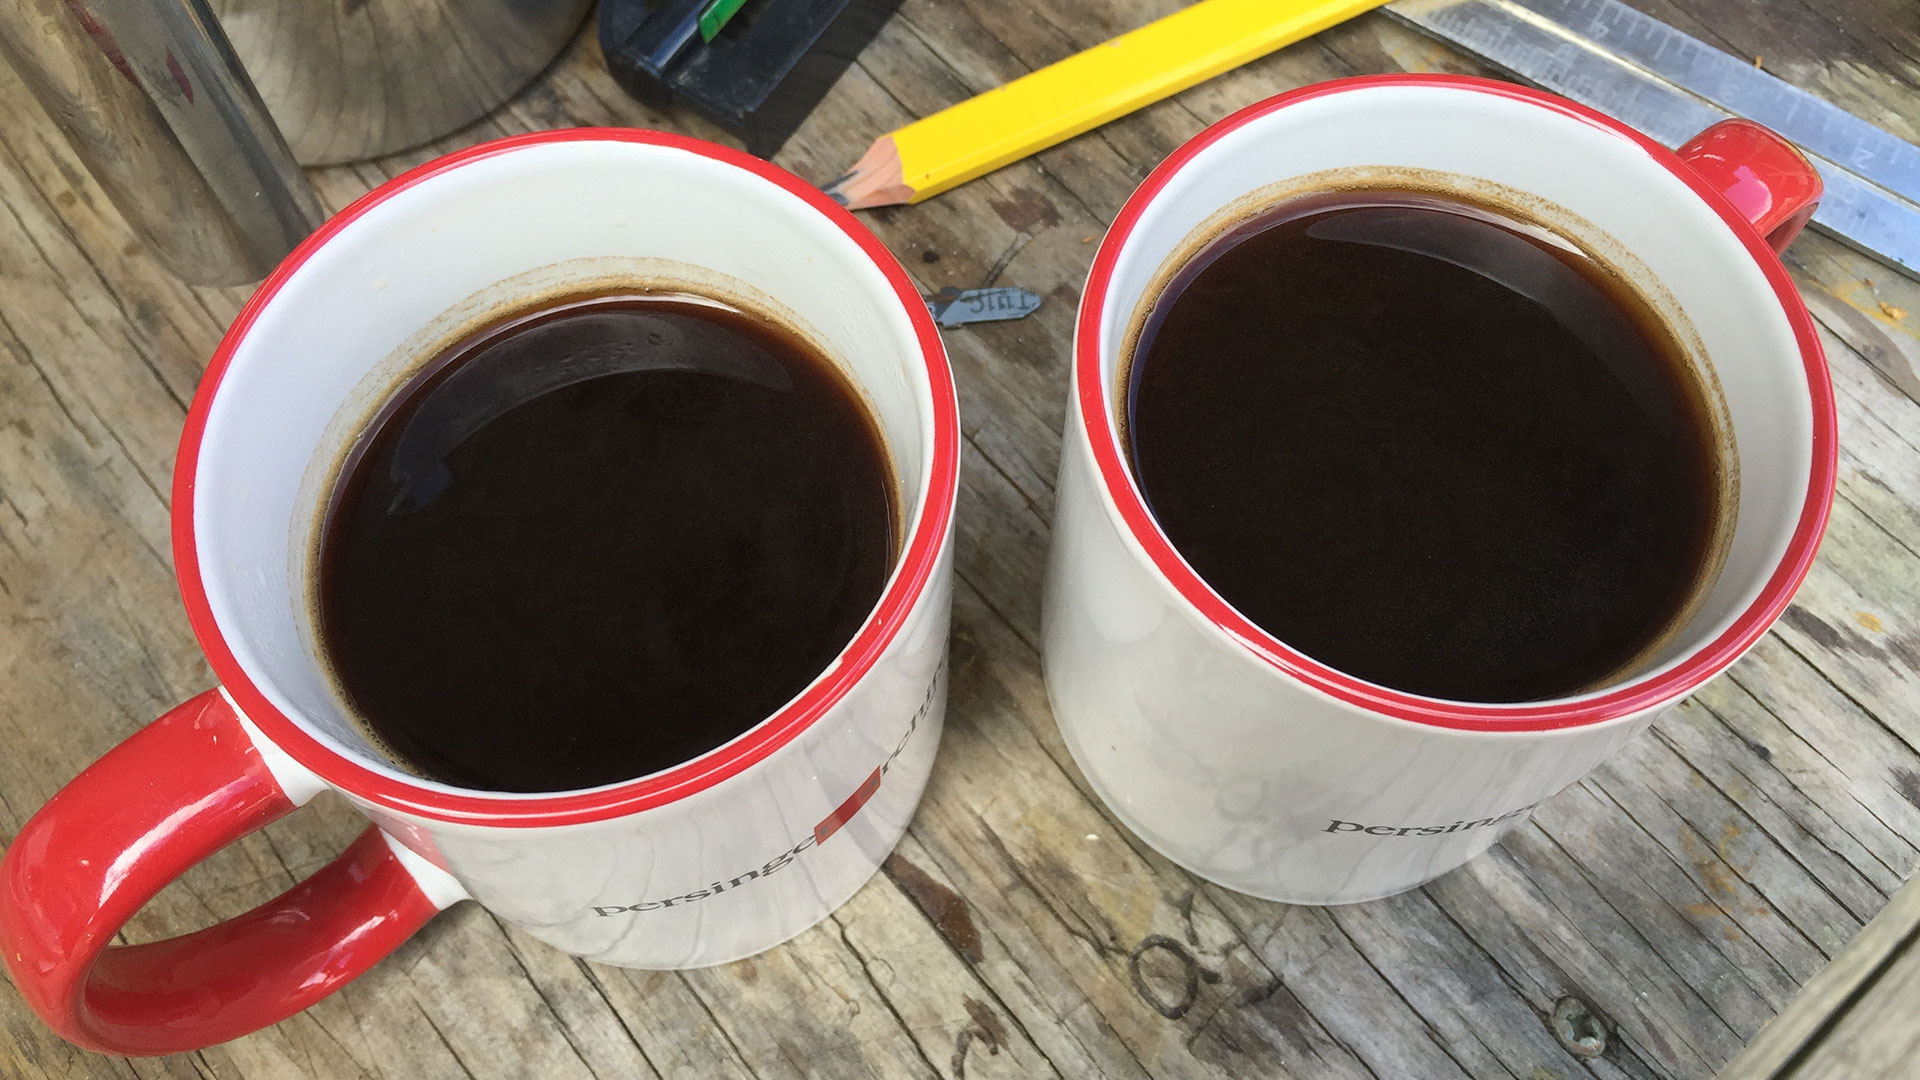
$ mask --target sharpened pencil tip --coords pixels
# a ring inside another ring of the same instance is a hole
[[[900,165],[892,136],[881,136],[845,174],[828,184],[822,186],[823,193],[850,211],[911,201],[914,192],[900,181]]]

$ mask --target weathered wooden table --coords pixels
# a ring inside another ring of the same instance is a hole
[[[1839,496],[1819,563],[1784,621],[1742,662],[1462,871],[1396,899],[1337,909],[1289,908],[1210,887],[1155,855],[1108,817],[1066,755],[1046,706],[1034,644],[1074,305],[1098,235],[1145,171],[1211,119],[1284,88],[1351,73],[1405,68],[1473,71],[1472,63],[1371,15],[925,204],[866,217],[925,287],[1023,284],[1047,299],[1031,319],[949,332],[968,438],[960,512],[953,689],[942,754],[917,820],[886,870],[830,921],[762,957],[706,971],[641,973],[585,963],[531,940],[474,905],[460,905],[347,990],[271,1030],[189,1056],[125,1061],[82,1053],[49,1034],[0,980],[0,1077],[286,1078],[985,1077],[1707,1078],[1729,1061],[1888,903],[1920,851],[1920,394],[1920,287],[1814,234],[1787,257],[1822,327],[1838,392],[1842,436]],[[17,81],[0,71],[0,593],[0,839],[84,765],[166,707],[210,684],[171,579],[167,507],[174,442],[201,366],[248,291],[187,288],[169,277],[138,244]],[[812,181],[827,180],[881,132],[1175,8],[1176,0],[909,0],[777,160]],[[1639,0],[1651,12],[1920,142],[1920,10],[1908,1]],[[172,935],[247,910],[332,858],[363,822],[331,797],[202,864],[135,919],[129,941]],[[437,152],[504,133],[577,124],[635,124],[715,134],[695,118],[649,112],[618,91],[589,32],[548,73],[493,117],[429,149],[313,175],[331,207]],[[1768,1072],[1825,1029],[1819,1002],[1797,1006],[1745,1060]],[[1820,984],[1823,998],[1860,985],[1914,918],[1896,914]],[[1555,1013],[1597,1023],[1605,1052],[1583,1058],[1557,1029]],[[1884,1075],[1815,1046],[1793,1075]],[[1915,977],[1905,999],[1866,997],[1911,1038]],[[1861,1004],[1831,1030],[1884,1030]]]

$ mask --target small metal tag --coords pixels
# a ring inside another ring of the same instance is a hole
[[[1041,305],[1042,298],[1031,291],[1016,287],[1002,287],[962,290],[950,286],[924,298],[937,324],[943,327],[956,327],[972,323],[1018,319],[1029,315]]]

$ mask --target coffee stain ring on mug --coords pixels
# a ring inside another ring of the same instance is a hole
[[[323,672],[325,688],[341,716],[384,757],[381,763],[426,780],[373,730],[343,692],[341,680],[320,640],[319,564],[325,527],[340,489],[339,480],[355,463],[366,439],[398,397],[436,361],[461,342],[519,313],[569,299],[619,293],[678,296],[730,306],[792,332],[837,367],[870,416],[880,415],[867,390],[820,333],[786,304],[736,277],[693,264],[655,257],[593,256],[543,266],[498,281],[448,307],[394,348],[354,387],[327,426],[299,486],[296,503],[310,515],[301,531],[305,540],[289,548],[290,580],[306,583],[295,618],[303,647]],[[894,493],[890,571],[897,569],[905,542],[908,510],[898,464],[887,439],[879,442]]]
[[[1643,672],[1694,618],[1717,582],[1730,548],[1739,507],[1739,463],[1730,413],[1718,375],[1696,327],[1659,277],[1624,245],[1596,225],[1553,201],[1481,177],[1407,166],[1350,166],[1302,174],[1254,189],[1215,211],[1189,232],[1155,270],[1128,319],[1111,382],[1111,411],[1118,445],[1128,446],[1127,390],[1141,338],[1150,317],[1182,269],[1231,230],[1285,203],[1311,196],[1345,192],[1398,191],[1452,199],[1540,227],[1586,256],[1618,285],[1647,306],[1687,360],[1687,370],[1705,402],[1715,451],[1714,472],[1719,495],[1704,567],[1688,599],[1640,650],[1609,674],[1564,696],[1587,693],[1629,681]],[[1129,465],[1126,482],[1140,486]]]

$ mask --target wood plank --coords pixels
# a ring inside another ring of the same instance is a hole
[[[1797,998],[1724,1068],[1722,1077],[1868,1077],[1857,1055],[1866,1048],[1882,1066],[1905,1059],[1911,1047],[1900,1042],[1915,1030],[1910,1021],[1913,1002],[1920,1001],[1920,984],[1909,975],[1893,977],[1895,967],[1911,968],[1916,934],[1920,934],[1920,886],[1909,885],[1901,889],[1837,958],[1805,984]],[[1855,1071],[1834,1072],[1831,1064],[1848,1060]],[[1874,1021],[1863,1028],[1855,1022],[1864,1015]],[[1886,1016],[1890,1006],[1900,1011],[1893,1019]]]
[[[1867,934],[1835,966],[1834,976],[1810,987],[1806,1006],[1783,1015],[1774,1027],[1782,1029],[1779,1037],[1756,1044],[1742,1059],[1752,1058],[1751,1067],[1767,1067],[1776,1053],[1783,1059],[1772,1076],[1794,1080],[1888,1080],[1912,1075],[1914,1051],[1920,1048],[1920,1030],[1911,1022],[1914,1003],[1920,1000],[1920,950],[1914,946],[1920,926],[1920,905],[1904,902],[1905,894],[1887,908],[1885,934]],[[1793,1040],[1805,1028],[1811,1029],[1797,1046]],[[1904,934],[1889,950],[1889,940]]]
[[[1920,949],[1914,949],[1909,942],[1870,986],[1868,993],[1854,1002],[1806,1055],[1789,1065],[1782,1075],[1797,1080],[1895,1080],[1912,1075],[1915,1051],[1920,1051],[1920,1027],[1913,1023],[1913,1003],[1920,1000]]]

